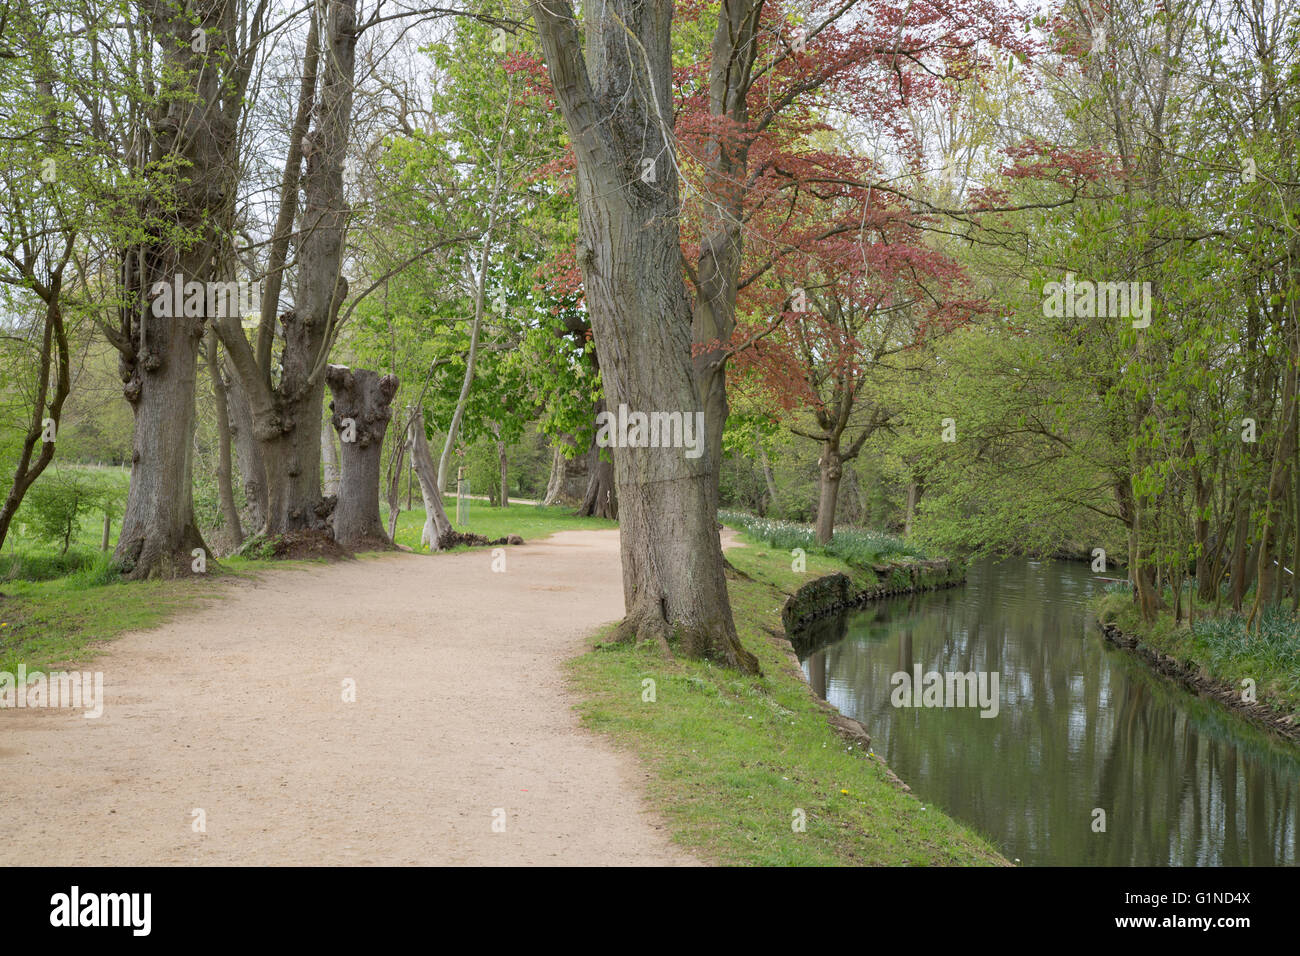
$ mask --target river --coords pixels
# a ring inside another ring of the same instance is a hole
[[[1091,620],[1087,603],[1102,586],[1084,563],[1016,559],[976,561],[964,587],[887,599],[814,624],[794,640],[814,690],[868,728],[874,748],[921,800],[968,824],[1020,865],[1296,865],[1300,817],[1300,748],[1259,731],[1221,705],[1198,697],[1148,670],[1145,664],[1105,641]],[[978,707],[894,707],[891,676],[917,667],[923,672],[982,672],[998,674],[998,715],[983,718]]]

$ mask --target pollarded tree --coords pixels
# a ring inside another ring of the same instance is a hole
[[[329,365],[326,372],[326,380],[333,394],[331,422],[341,439],[341,479],[337,506],[333,515],[334,540],[349,547],[391,545],[380,520],[379,503],[379,485],[384,439],[392,413],[390,405],[398,387],[396,375],[381,375],[371,370]]]

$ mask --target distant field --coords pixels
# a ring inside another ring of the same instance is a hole
[[[533,504],[511,504],[508,508],[495,507],[480,499],[472,499],[468,502],[466,520],[463,525],[456,524],[456,504],[454,495],[445,495],[444,507],[455,528],[494,539],[516,533],[528,541],[561,530],[574,530],[616,528],[618,522],[606,519],[574,517],[574,507],[549,507]],[[398,517],[396,543],[420,551],[420,538],[425,518],[423,506],[410,511],[402,511]],[[387,508],[381,504],[381,512],[386,528],[388,517]]]

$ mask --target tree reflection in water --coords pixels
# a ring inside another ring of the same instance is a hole
[[[1100,586],[1085,564],[1015,560],[977,562],[965,587],[891,599],[817,622],[794,641],[814,690],[865,724],[875,749],[917,794],[982,832],[1007,856],[1028,864],[1091,865],[1295,865],[1300,812],[1300,749],[1257,730],[1218,704],[1195,696],[1148,671],[1145,665],[1106,643],[1092,624],[1086,603]],[[923,671],[998,671],[1002,700],[997,718],[980,718],[978,709],[893,708],[890,675],[919,663]],[[1106,810],[1106,832],[1093,832],[1094,808]]]

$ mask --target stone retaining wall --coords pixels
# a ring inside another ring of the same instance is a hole
[[[819,578],[802,587],[786,600],[782,608],[782,622],[788,635],[811,621],[836,611],[888,596],[932,590],[954,586],[963,583],[967,574],[964,562],[933,560],[872,566],[879,582],[874,586],[860,591],[848,575],[836,573]]]

